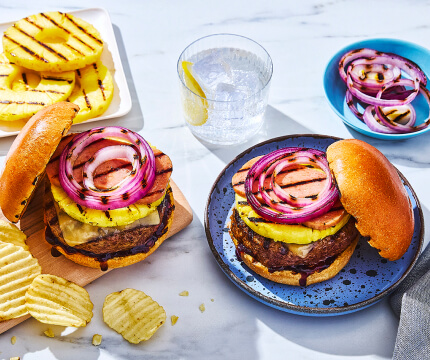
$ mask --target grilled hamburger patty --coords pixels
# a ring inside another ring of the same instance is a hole
[[[103,236],[79,245],[72,247],[66,244],[58,220],[57,214],[49,184],[45,186],[45,223],[47,227],[46,233],[48,242],[53,242],[53,245],[62,247],[65,252],[72,253],[79,251],[85,255],[101,259],[108,258],[115,256],[124,256],[139,252],[148,252],[158,239],[168,231],[167,226],[168,219],[174,207],[171,200],[172,192],[171,188],[168,189],[164,199],[157,208],[160,219],[160,224],[147,226],[142,226],[127,230]]]
[[[326,237],[313,243],[313,247],[305,257],[301,257],[290,251],[287,244],[282,242],[267,238],[256,233],[250,228],[245,223],[240,217],[238,212],[235,208],[231,217],[231,227],[230,231],[239,244],[238,249],[250,255],[269,269],[269,271],[313,268],[319,265],[323,262],[333,260],[340,254],[356,239],[358,232],[355,226],[355,220],[352,216],[345,226],[336,233]]]

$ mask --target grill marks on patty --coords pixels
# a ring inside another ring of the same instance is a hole
[[[238,242],[246,251],[244,251],[250,255],[255,259],[271,270],[303,266],[311,268],[324,261],[343,252],[355,239],[358,235],[358,231],[355,226],[355,219],[351,217],[345,226],[335,234],[326,237],[313,243],[313,246],[307,256],[303,258],[291,252],[286,243],[281,242],[261,236],[248,227],[240,217],[238,212],[235,208],[231,217],[231,233]]]

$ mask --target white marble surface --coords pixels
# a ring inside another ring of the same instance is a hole
[[[202,1],[108,1],[0,0],[0,22],[8,22],[38,12],[52,10],[68,11],[81,8],[104,7],[110,12],[133,100],[133,111],[123,119],[117,119],[114,123],[126,123],[171,156],[174,164],[173,178],[185,194],[194,211],[194,221],[188,228],[166,242],[144,262],[109,273],[86,287],[95,306],[93,319],[87,327],[75,330],[52,325],[56,338],[48,338],[43,335],[48,326],[31,319],[0,336],[0,359],[19,356],[23,359],[266,359],[390,359],[394,346],[398,322],[385,301],[353,314],[326,318],[316,318],[294,315],[275,310],[256,301],[238,289],[220,270],[208,247],[203,225],[207,195],[217,175],[232,158],[252,144],[275,136],[298,133],[315,133],[360,138],[378,147],[399,168],[412,184],[421,202],[426,220],[430,221],[430,193],[427,189],[430,176],[430,134],[400,142],[378,141],[361,135],[347,128],[331,110],[324,96],[322,78],[326,63],[337,50],[350,43],[372,37],[390,37],[411,41],[429,48],[430,30],[429,21],[430,3],[422,1],[344,1],[328,0],[306,1],[236,1],[232,0]],[[265,126],[256,137],[244,145],[225,148],[207,147],[193,137],[184,125],[179,102],[176,61],[183,48],[192,41],[204,35],[221,32],[236,33],[250,37],[264,46],[273,57],[274,71]],[[175,327],[167,322],[152,339],[139,345],[131,345],[102,322],[101,310],[105,295],[128,287],[144,290],[163,305],[169,317],[174,314],[180,317]],[[13,138],[0,139],[1,162]],[[91,346],[91,338],[94,333],[103,334],[103,343],[98,347]],[[183,290],[189,290],[190,297],[177,296]],[[203,302],[207,310],[201,314],[198,306]],[[12,336],[18,337],[15,346],[9,342]]]

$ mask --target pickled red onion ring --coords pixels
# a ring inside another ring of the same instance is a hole
[[[65,147],[60,156],[59,173],[60,184],[69,197],[78,204],[89,208],[105,211],[129,206],[146,195],[153,185],[155,178],[155,156],[149,144],[138,134],[130,130],[117,126],[96,128],[82,133],[78,135]],[[96,167],[87,164],[97,160],[99,166],[104,158],[106,161],[113,158],[112,150],[108,147],[101,149],[91,158],[87,162],[84,167],[87,171],[87,179],[82,186],[74,179],[73,172],[74,163],[82,151],[89,145],[98,140],[107,138],[114,139],[124,143],[124,146],[133,148],[133,152],[125,150],[127,159],[132,153],[133,161],[133,169],[127,177],[118,184],[102,191],[95,189],[94,182],[91,180]]]
[[[332,177],[324,152],[315,149],[297,148],[283,148],[268,154],[262,157],[253,164],[248,173],[245,182],[245,193],[249,204],[257,214],[268,220],[279,223],[293,224],[308,221],[325,213],[331,208],[338,198],[339,194]],[[320,168],[325,174],[327,179],[327,183],[323,190],[318,194],[309,198],[292,198],[281,189],[274,187],[270,196],[264,186],[264,181],[268,176],[272,176],[272,183],[283,167],[308,163],[315,167]],[[262,204],[252,192],[255,181],[258,185],[258,191],[264,200]],[[281,200],[282,197],[292,203],[296,205],[291,205],[285,200]]]

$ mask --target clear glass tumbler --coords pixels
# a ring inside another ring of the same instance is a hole
[[[191,131],[196,137],[209,143],[227,145],[238,144],[246,141],[260,130],[263,124],[273,69],[271,57],[263,47],[251,39],[242,36],[230,34],[217,34],[204,37],[192,43],[183,51],[178,60],[177,67],[180,83],[181,99],[186,123]]]

